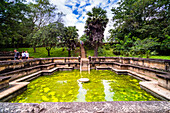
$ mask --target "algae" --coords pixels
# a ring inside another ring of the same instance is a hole
[[[158,99],[154,97],[150,94],[141,89],[139,85],[139,80],[127,75],[118,75],[111,71],[107,70],[101,71],[91,70],[90,74],[86,72],[81,72],[81,74],[79,70],[73,70],[75,71],[70,71],[56,72],[52,75],[42,76],[38,78],[33,80],[28,86],[27,90],[25,92],[10,100],[10,102],[29,103],[53,102],[89,102],[110,101],[156,101],[160,99]],[[77,79],[81,79],[79,78],[89,78],[91,82],[85,83],[78,83]]]

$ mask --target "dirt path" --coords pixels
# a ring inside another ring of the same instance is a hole
[[[80,44],[81,50],[81,58],[86,58],[84,46]]]

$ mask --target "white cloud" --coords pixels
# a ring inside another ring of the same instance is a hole
[[[74,0],[75,1],[71,0],[50,0],[53,4],[57,5],[58,10],[63,12],[63,13],[67,15],[63,18],[64,20],[65,26],[76,26],[79,31],[78,30],[79,36],[80,36],[84,34],[84,30],[85,22],[87,18],[86,12],[91,11],[93,7],[98,7],[100,5],[101,8],[107,7],[105,9],[107,12],[107,17],[109,18],[109,22],[106,28],[104,33],[105,37],[105,38],[110,35],[109,34],[108,32],[110,28],[111,29],[113,25],[113,22],[111,22],[112,16],[113,16],[111,11],[112,7],[117,7],[117,5],[113,2],[116,0],[111,0],[111,3],[108,3],[107,0],[89,0],[89,1],[89,2],[88,1],[88,0]],[[73,12],[76,8],[78,12],[78,15],[73,14]],[[90,3],[91,4],[85,7],[81,7],[81,6],[85,6],[87,3],[89,3]],[[64,5],[71,5],[72,7],[72,9],[66,6]],[[83,15],[79,18],[76,18],[81,14]],[[80,4],[79,8],[78,6],[77,8],[76,4]]]

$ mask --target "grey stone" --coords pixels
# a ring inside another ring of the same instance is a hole
[[[22,113],[63,113],[63,112],[66,113],[82,113],[86,112],[90,113],[103,113],[107,112],[111,113],[138,113],[136,112],[143,113],[170,113],[170,102],[164,101],[114,101],[112,102],[66,102],[48,103],[39,103],[41,104],[33,103],[0,103],[0,111],[3,112],[10,113],[12,112],[17,113],[15,112]]]

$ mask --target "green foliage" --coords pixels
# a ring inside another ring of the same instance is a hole
[[[76,45],[78,41],[78,35],[77,31],[78,31],[75,26],[70,26],[68,27],[64,27],[64,28],[61,35],[60,39],[61,45],[62,47],[66,47],[68,51],[68,55],[70,58],[71,54],[71,51],[75,49],[76,47]]]
[[[151,55],[155,55],[158,53],[155,51],[160,44],[159,45],[158,38],[153,38],[151,37],[143,39],[143,40],[139,38],[133,36],[131,39],[130,36],[131,34],[128,35],[124,37],[124,40],[122,40],[116,39],[118,40],[118,44],[115,44],[115,46],[113,52],[113,53],[117,55],[130,56],[136,56],[143,57],[145,55],[148,59]]]
[[[107,44],[104,45],[104,46],[106,50],[110,50],[111,47],[109,43]]]
[[[50,51],[53,46],[53,48],[56,47],[59,43],[59,41],[60,39],[56,37],[60,37],[60,27],[61,26],[57,25],[62,23],[52,23],[50,24],[46,26],[45,26],[38,31],[37,32],[38,36],[41,36],[40,40],[36,42],[38,42],[42,46],[46,47],[46,49],[48,52],[48,56],[50,56]]]
[[[124,40],[125,36],[131,33],[131,39],[132,37],[132,36],[137,37],[142,40],[149,37],[149,36],[158,38],[160,43],[163,43],[163,39],[164,40],[166,35],[170,35],[170,28],[169,9],[169,2],[166,0],[157,1],[155,0],[120,0],[122,1],[118,2],[119,6],[115,8],[113,6],[112,13],[114,14],[113,19],[114,23],[114,29],[112,29],[109,31],[111,35],[109,40],[111,41],[115,41]],[[163,46],[159,45],[160,46],[156,48],[156,51],[160,53],[158,54],[167,54],[168,49],[167,48],[163,48]],[[165,51],[162,51],[161,48],[162,46],[162,49],[165,49]]]
[[[32,25],[32,30],[30,35],[29,36],[28,40],[30,41],[30,45],[34,48],[34,52],[36,52],[36,47],[42,44],[40,40],[44,40],[40,38],[45,35],[43,34],[46,34],[43,32],[42,31],[43,27],[49,25],[50,27],[50,23],[53,23],[54,21],[55,16],[56,18],[56,14],[55,10],[57,10],[56,6],[50,3],[49,0],[38,0],[34,3],[30,3],[29,6],[31,9],[31,16],[32,22],[34,25],[33,27]],[[50,52],[49,51],[51,47],[47,49],[50,56]],[[57,14],[60,15],[60,13]],[[47,34],[47,31],[46,33]],[[49,43],[49,40],[48,41]]]
[[[80,39],[80,40],[84,42],[84,43],[89,41],[89,37],[85,34],[81,36]]]
[[[31,21],[29,13],[30,13],[30,8],[27,4],[23,3],[23,0],[12,0],[14,1],[6,0],[1,0],[0,3],[0,37],[1,40],[0,43],[1,48],[2,46],[6,47],[10,46],[17,47],[20,45],[18,44],[23,44],[25,38],[30,32],[29,26],[31,26],[30,20]]]
[[[152,37],[148,38],[142,40],[138,38],[135,42],[133,46],[130,51],[131,51],[132,55],[140,55],[138,56],[143,57],[143,55],[146,55],[147,59],[148,58],[152,55],[156,55],[157,54],[155,50],[156,50],[156,48],[159,44],[157,41],[159,40],[156,38],[150,38]]]
[[[129,34],[125,36],[123,40],[117,39],[118,44],[115,44],[115,47],[113,53],[117,55],[123,55],[130,56],[130,52],[131,48],[132,47],[134,42],[136,39],[136,37],[129,38],[131,37],[131,33],[129,33]]]
[[[98,51],[97,53],[99,45],[103,42],[104,37],[104,33],[107,23],[108,23],[108,19],[106,15],[107,12],[101,8],[100,7],[98,8],[94,7],[93,9],[92,7],[92,12],[89,12],[87,13],[88,17],[86,21],[85,32],[88,37],[89,37],[89,41],[91,44],[91,45],[95,47],[95,56],[98,56]]]
[[[161,44],[160,51],[166,53],[164,54],[169,55],[169,52],[166,51],[170,51],[170,36],[166,35],[164,39]]]

